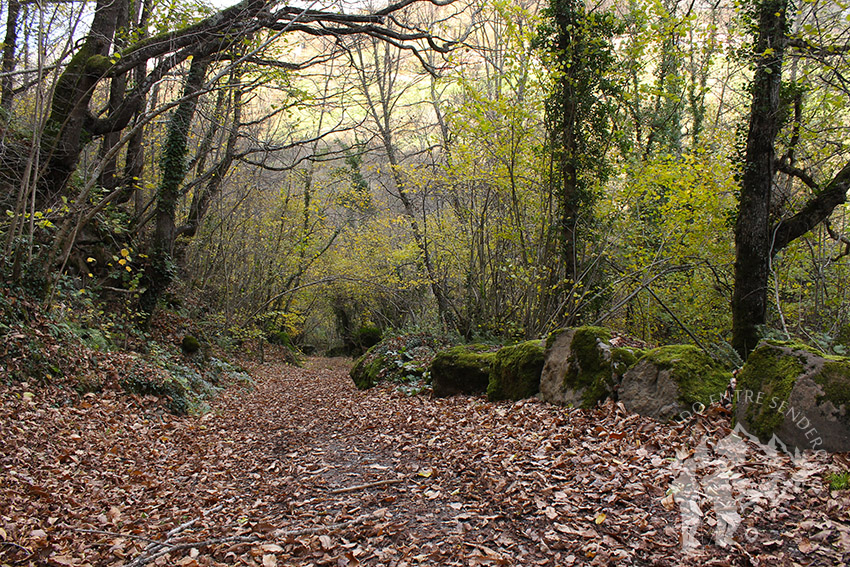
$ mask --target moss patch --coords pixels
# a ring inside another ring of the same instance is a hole
[[[604,328],[587,326],[576,328],[570,348],[569,369],[565,375],[563,385],[564,389],[583,390],[581,407],[588,408],[595,406],[598,402],[606,398],[613,387],[613,382],[610,357],[603,348],[600,348],[600,343],[607,345],[611,337],[610,331]]]
[[[846,408],[850,408],[850,358],[837,359],[837,357],[829,357],[824,363],[822,371],[814,377],[814,381],[822,387],[824,391],[824,395],[817,397],[817,403],[819,404],[825,401],[830,401],[837,409],[843,404]],[[843,416],[845,423],[850,424],[850,416],[845,412]]]
[[[650,350],[642,357],[659,367],[670,371],[670,377],[679,385],[679,401],[689,406],[696,404],[708,405],[719,400],[732,378],[732,374],[719,367],[705,352],[692,345],[669,345]]]
[[[646,353],[639,349],[635,349],[620,347],[611,350],[611,358],[610,362],[612,371],[615,379],[620,379],[628,369],[632,367]]]
[[[532,397],[539,391],[541,374],[545,361],[544,350],[539,341],[530,341],[519,344],[505,347],[497,352],[493,360],[487,388],[487,395],[490,400],[517,400]]]
[[[716,364],[707,354],[697,347],[690,345],[667,345],[649,351],[642,357],[660,368],[669,370],[672,378],[678,385],[680,393],[680,401],[689,406],[698,403],[708,406],[712,401],[717,401],[725,390],[731,378],[731,374],[720,368]]]
[[[491,367],[496,355],[492,352],[487,352],[491,348],[487,345],[465,345],[451,348],[437,354],[430,366],[430,370],[434,395],[440,397],[462,394],[484,393],[488,386]]]
[[[181,347],[184,353],[192,354],[200,350],[201,346],[199,340],[195,337],[191,335],[187,335],[183,337],[181,343]]]
[[[381,369],[385,367],[386,361],[384,356],[375,352],[378,347],[373,347],[356,361],[349,374],[358,389],[363,390],[371,388],[378,382]]]
[[[804,346],[765,340],[750,354],[746,363],[738,377],[737,384],[738,391],[762,392],[764,399],[772,400],[776,398],[777,404],[759,404],[751,403],[747,408],[746,416],[751,432],[761,439],[768,440],[784,421],[784,414],[776,410],[775,406],[782,407],[789,400],[792,389],[797,379],[805,370],[805,355],[796,347]]]

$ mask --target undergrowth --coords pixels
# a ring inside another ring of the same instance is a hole
[[[190,317],[175,310],[161,310],[149,334],[140,331],[125,300],[109,302],[97,299],[87,289],[75,287],[72,278],[60,279],[49,309],[39,295],[25,286],[12,284],[4,277],[0,285],[0,382],[8,384],[15,382],[64,388],[73,398],[110,389],[122,390],[130,395],[155,396],[174,414],[199,414],[210,410],[208,401],[233,382],[250,388],[252,379],[242,369],[224,360],[221,354],[213,355],[208,344],[201,340],[202,348],[190,353],[183,348],[186,336],[198,334],[198,329]]]

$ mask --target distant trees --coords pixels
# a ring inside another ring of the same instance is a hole
[[[849,295],[837,285],[850,274],[847,212],[850,44],[845,12],[826,0],[808,0],[793,10],[787,0],[747,0],[737,13],[732,2],[649,0],[592,5],[582,1],[408,0],[355,12],[299,8],[265,0],[245,0],[221,11],[141,0],[37,3],[12,1],[0,8],[6,25],[0,80],[0,229],[3,276],[20,283],[32,276],[42,292],[67,273],[76,283],[135,298],[148,319],[172,282],[181,278],[200,289],[217,322],[229,328],[259,323],[331,342],[365,324],[437,328],[465,336],[536,337],[566,323],[607,323],[652,341],[693,340],[707,344],[729,341],[744,355],[767,333],[808,335],[828,344],[850,320]],[[444,43],[441,34],[463,42]]]
[[[177,235],[192,236],[212,198],[236,157],[231,135],[229,151],[207,171],[196,171],[198,183],[186,184],[187,154],[197,104],[212,90],[242,88],[219,84],[235,68],[246,65],[292,71],[327,58],[319,56],[297,64],[263,57],[286,32],[335,37],[363,35],[413,49],[419,41],[441,48],[427,31],[398,28],[389,21],[391,15],[419,0],[404,0],[363,14],[290,7],[269,0],[244,0],[227,9],[206,15],[182,13],[183,18],[156,13],[153,4],[126,0],[97,0],[87,33],[67,54],[48,52],[45,44],[38,45],[39,75],[48,58],[55,57],[56,80],[51,89],[39,96],[49,96],[34,145],[5,145],[7,176],[16,195],[6,236],[6,253],[18,263],[33,261],[21,255],[19,236],[28,219],[47,214],[53,230],[47,252],[38,261],[46,275],[63,271],[79,238],[97,216],[126,201],[151,172],[145,172],[141,140],[156,117],[173,109],[159,164],[161,179],[152,201],[156,214],[147,214],[150,205],[139,201],[135,219],[121,227],[124,240],[139,232],[148,221],[155,220],[146,275],[143,308],[150,311],[173,273],[173,246]],[[16,48],[20,3],[15,2],[7,12],[7,29],[3,63],[2,107],[14,111]],[[191,189],[195,201],[186,230],[175,225],[176,205]],[[184,89],[168,91],[166,81],[185,72]],[[119,158],[126,164],[123,177],[116,172]],[[92,154],[92,145],[100,140],[100,151]],[[231,111],[238,112],[241,103],[235,100]],[[158,31],[150,34],[154,15]],[[207,163],[204,156],[194,163]]]

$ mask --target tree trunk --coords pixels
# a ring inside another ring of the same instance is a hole
[[[771,255],[771,234],[769,212],[775,169],[775,141],[781,125],[780,106],[780,88],[782,80],[782,66],[786,40],[786,12],[789,0],[762,0],[757,4],[758,34],[755,47],[756,68],[752,86],[752,103],[741,183],[740,200],[735,230],[736,257],[735,264],[735,285],[732,301],[733,333],[732,345],[744,359],[760,340],[759,327],[766,323],[768,289]]]
[[[184,86],[182,101],[172,115],[169,121],[167,137],[162,151],[161,164],[161,180],[156,199],[156,224],[150,254],[150,263],[145,271],[144,282],[145,290],[140,299],[140,306],[143,313],[143,326],[147,326],[156,307],[159,298],[172,282],[175,271],[173,256],[176,207],[186,170],[186,159],[189,131],[198,101],[198,95],[204,84],[204,80],[209,61],[196,56],[192,61]]]
[[[74,55],[58,80],[54,91],[49,118],[45,129],[44,148],[49,161],[43,181],[44,196],[49,199],[61,194],[75,169],[84,146],[88,141],[84,127],[89,112],[88,107],[96,86],[108,69],[110,64],[108,57],[120,15],[126,8],[126,0],[98,0],[90,30],[82,45]]]
[[[7,17],[6,36],[3,43],[2,72],[7,74],[0,79],[0,108],[7,113],[11,112],[14,93],[14,85],[13,78],[10,73],[14,70],[15,62],[15,53],[17,42],[17,24],[20,11],[20,4],[19,0],[9,0],[7,11]]]

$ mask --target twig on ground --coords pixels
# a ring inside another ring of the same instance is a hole
[[[75,528],[71,528],[71,530],[81,533],[87,533],[91,534],[125,538],[138,540],[147,542],[154,545],[169,545],[160,541],[148,537],[125,533],[91,529]]]
[[[33,554],[33,552],[24,546],[14,542],[8,541],[0,541],[0,545],[4,545],[14,547],[19,549],[27,553],[29,555],[23,560],[29,559]]]
[[[202,515],[177,526],[168,532],[164,541],[150,540],[151,542],[136,559],[127,565],[127,567],[141,567],[145,565],[150,561],[179,548],[179,544],[174,544],[169,541],[192,526],[204,516],[217,512],[223,508],[225,503],[221,503],[215,507],[202,514]]]
[[[167,554],[185,549],[208,547],[225,543],[240,543],[245,544],[258,543],[268,539],[259,534],[231,536],[192,542],[172,543],[163,543],[170,546],[166,549],[152,550],[151,552],[145,551],[132,562],[127,565],[127,567],[143,566]],[[296,530],[276,530],[270,535],[275,538],[283,538],[314,534],[329,531],[337,530],[355,525],[380,516],[373,514],[365,514],[351,520],[328,525]]]
[[[275,538],[294,537],[305,535],[313,535],[320,532],[337,530],[355,525],[363,522],[367,520],[380,517],[372,512],[371,514],[365,514],[351,520],[328,525],[296,530],[278,530],[272,533]]]
[[[387,485],[402,483],[406,479],[400,478],[402,479],[389,479],[377,481],[369,483],[331,490],[329,493],[334,495],[352,492],[365,489]]]

